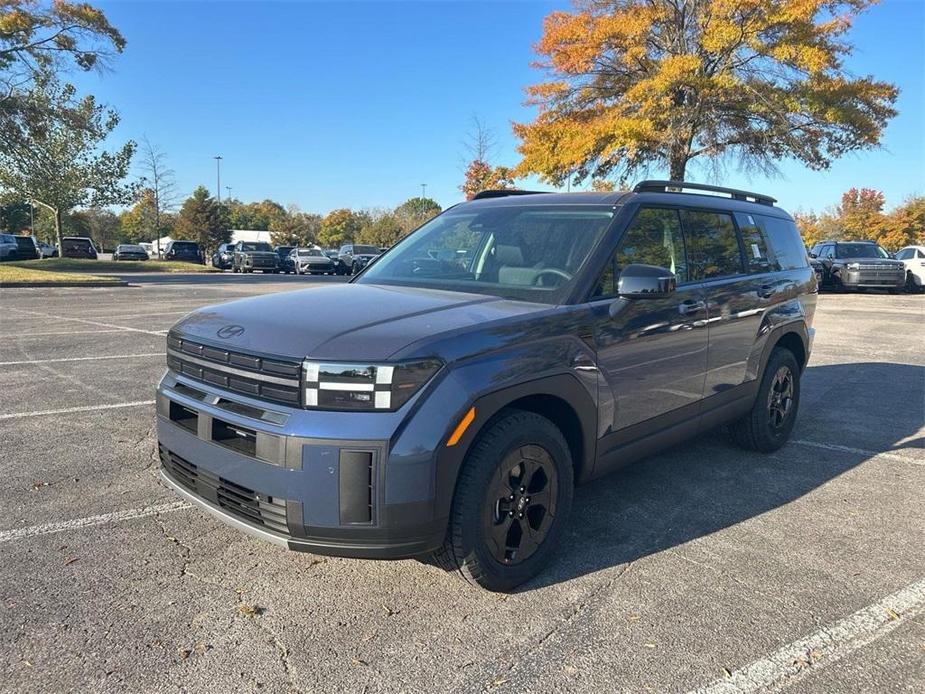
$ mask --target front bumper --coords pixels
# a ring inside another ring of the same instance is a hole
[[[308,411],[254,400],[187,379],[168,371],[157,390],[157,426],[162,478],[179,494],[228,524],[273,543],[294,550],[358,558],[387,559],[414,557],[434,551],[443,542],[447,518],[436,518],[433,487],[433,460],[388,460],[390,440],[404,417],[398,413],[356,413]]]
[[[335,265],[332,263],[300,263],[300,272],[304,273],[319,272],[335,272]]]
[[[904,287],[906,278],[904,269],[872,269],[850,270],[846,269],[841,272],[840,277],[843,286],[849,288],[886,288],[891,289]]]

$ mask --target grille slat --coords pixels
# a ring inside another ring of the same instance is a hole
[[[272,530],[283,535],[290,535],[286,513],[286,500],[262,494],[213,474],[201,468],[159,445],[159,455],[163,469],[168,476],[180,485],[202,498],[216,501],[220,507],[233,516],[251,525]]]
[[[300,390],[301,363],[288,362],[217,348],[183,339],[173,333],[167,337],[168,346],[167,365],[173,371],[191,378],[258,399],[294,406],[301,405]]]

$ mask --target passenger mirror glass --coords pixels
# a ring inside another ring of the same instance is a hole
[[[665,268],[651,265],[639,264],[630,264],[621,271],[618,282],[617,292],[620,297],[626,299],[644,299],[663,298],[676,290],[676,277],[671,271]]]

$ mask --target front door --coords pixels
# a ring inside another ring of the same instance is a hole
[[[595,337],[598,354],[598,363],[605,386],[610,389],[614,406],[611,433],[622,432],[621,440],[634,438],[632,431],[644,436],[647,422],[671,412],[679,421],[698,416],[707,361],[707,317],[705,297],[701,285],[689,281],[687,259],[678,211],[670,208],[641,208],[622,237],[610,264],[603,274],[595,292]],[[620,269],[632,263],[643,263],[667,268],[675,274],[679,288],[667,298],[632,300],[613,318],[607,309],[616,297],[616,286]]]

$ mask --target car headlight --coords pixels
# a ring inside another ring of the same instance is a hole
[[[425,359],[416,361],[384,364],[331,363],[307,360],[303,362],[302,377],[303,407],[310,409],[376,411],[393,411],[401,407],[437,373],[443,364],[438,359]]]
[[[859,270],[860,268],[860,263],[854,262],[846,264],[847,269],[852,270]]]

